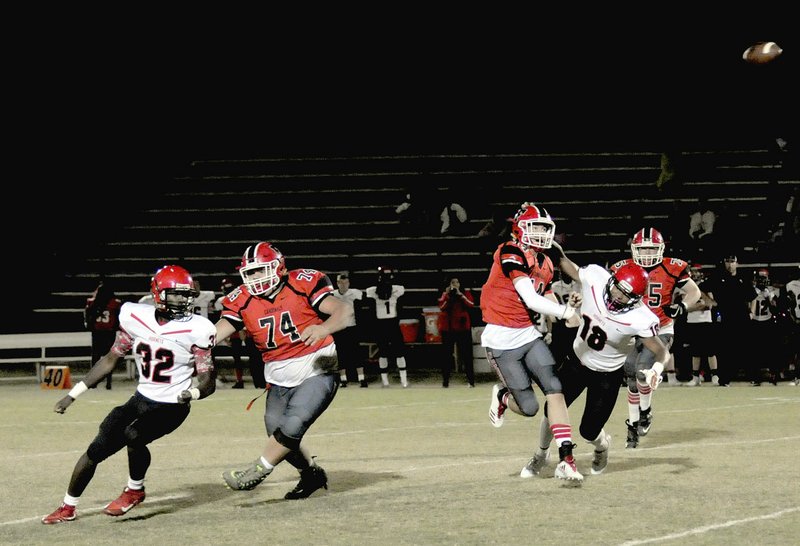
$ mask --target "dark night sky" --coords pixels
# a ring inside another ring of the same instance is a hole
[[[379,28],[364,36],[330,33],[321,47],[310,47],[297,37],[285,42],[256,44],[179,42],[167,48],[128,48],[109,61],[97,43],[82,44],[90,54],[80,55],[72,48],[54,49],[43,66],[29,63],[18,80],[20,99],[15,105],[20,122],[14,133],[13,178],[7,186],[3,220],[5,232],[14,234],[6,246],[32,255],[31,245],[83,233],[92,216],[124,212],[126,203],[149,198],[151,185],[162,186],[190,158],[248,156],[307,151],[336,153],[481,152],[547,149],[681,146],[785,135],[798,126],[795,103],[800,93],[793,81],[797,72],[796,38],[776,26],[732,31],[733,23],[689,30],[678,26],[667,33],[648,24],[599,25],[591,32],[572,26],[548,30],[548,21],[537,20],[529,30],[450,25],[458,32],[412,29],[384,36]],[[784,48],[784,55],[772,66],[748,66],[740,59],[743,49],[758,40],[774,40]]]

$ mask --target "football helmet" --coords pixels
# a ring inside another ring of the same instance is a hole
[[[376,293],[379,299],[388,300],[391,296],[395,272],[393,268],[385,266],[378,266],[378,275]]]
[[[512,221],[511,234],[514,239],[520,243],[529,247],[538,252],[544,249],[551,248],[553,239],[555,232],[555,224],[546,209],[531,203],[527,202],[522,204]]]
[[[642,299],[646,293],[649,279],[648,273],[639,265],[629,263],[624,265],[611,275],[605,287],[603,296],[607,309],[614,314],[627,312],[635,307]],[[628,298],[625,302],[619,300],[611,293],[612,287],[617,288],[622,294]]]
[[[761,290],[766,289],[770,285],[769,272],[767,268],[762,268],[757,270],[754,274],[754,282],[756,287]]]
[[[653,228],[643,228],[634,234],[630,246],[633,260],[637,264],[643,267],[651,267],[661,262],[663,255],[665,246],[662,234],[657,230]]]
[[[283,278],[288,272],[286,268],[284,255],[273,245],[268,242],[260,242],[247,248],[243,256],[239,271],[242,279],[249,292],[254,295],[267,295],[273,292]]]
[[[156,309],[167,316],[171,320],[187,320],[193,316],[192,307],[194,300],[198,293],[194,286],[194,281],[191,275],[185,268],[175,265],[167,265],[158,270],[151,280],[151,291]],[[186,296],[183,300],[177,302],[167,296],[171,294],[176,294]]]

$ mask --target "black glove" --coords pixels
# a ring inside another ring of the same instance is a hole
[[[182,404],[186,404],[192,401],[192,393],[188,390],[184,390],[178,395],[177,399],[178,403]]]
[[[682,303],[677,303],[663,306],[662,308],[664,312],[667,316],[671,318],[675,318],[686,312],[686,306]]]

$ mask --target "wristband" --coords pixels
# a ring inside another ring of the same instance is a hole
[[[661,362],[655,361],[651,368],[651,369],[656,372],[656,373],[659,377],[663,372],[664,368],[664,366]]]
[[[87,385],[82,381],[80,381],[70,390],[68,394],[73,400],[78,398],[82,394],[88,390]]]
[[[194,387],[194,388],[189,389],[189,391],[193,400],[198,400],[200,397],[200,392],[198,388]]]

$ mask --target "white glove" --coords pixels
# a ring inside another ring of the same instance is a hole
[[[551,332],[547,332],[544,336],[544,338],[543,338],[546,343],[546,344],[550,345],[552,341],[552,334]]]

